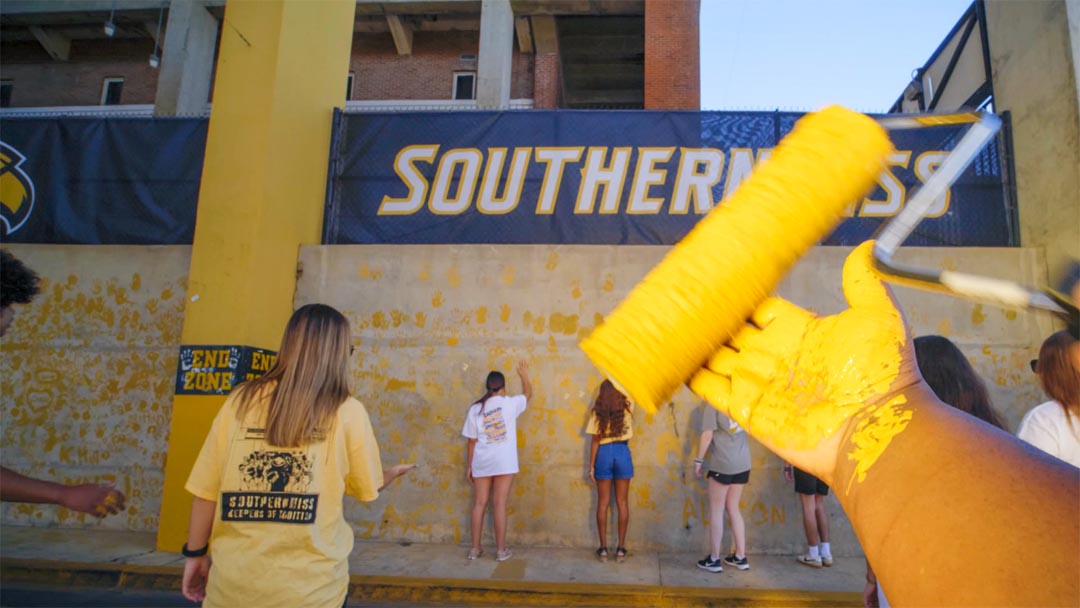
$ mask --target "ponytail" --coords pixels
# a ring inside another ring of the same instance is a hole
[[[488,375],[485,383],[486,393],[478,400],[472,403],[470,407],[477,404],[481,404],[480,414],[483,415],[486,402],[499,391],[505,388],[505,377],[501,372],[495,371],[491,371]]]

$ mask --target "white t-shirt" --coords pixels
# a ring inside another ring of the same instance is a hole
[[[483,414],[481,414],[481,404],[473,404],[469,409],[462,432],[462,436],[477,440],[474,450],[472,464],[473,477],[487,477],[506,474],[516,474],[519,470],[516,437],[516,420],[526,408],[526,399],[523,394],[511,397],[497,396],[490,397],[483,406]]]
[[[1035,447],[1076,467],[1080,467],[1080,420],[1070,420],[1061,404],[1055,401],[1048,401],[1032,409],[1023,417],[1017,432],[1019,438]]]

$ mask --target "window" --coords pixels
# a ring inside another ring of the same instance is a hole
[[[353,87],[355,74],[354,72],[350,72],[347,77],[346,100],[351,100],[353,97]]]
[[[10,107],[14,84],[12,80],[2,80],[0,83],[0,107]]]
[[[475,99],[476,91],[476,76],[475,72],[454,72],[454,78],[453,99],[458,100],[468,100]]]
[[[101,105],[119,105],[120,103],[124,80],[123,78],[105,78],[103,84],[101,99]]]

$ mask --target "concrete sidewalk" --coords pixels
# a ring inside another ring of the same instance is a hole
[[[423,603],[461,605],[602,606],[814,606],[861,605],[865,562],[860,558],[837,558],[834,567],[817,570],[797,564],[793,556],[750,556],[751,570],[741,571],[730,568],[716,575],[696,568],[695,562],[702,555],[635,551],[622,563],[600,563],[589,550],[543,547],[513,547],[514,557],[502,563],[493,561],[493,547],[481,560],[467,561],[465,546],[365,541],[358,540],[349,561],[352,580],[349,602]],[[4,584],[28,584],[163,590],[179,588],[184,559],[178,554],[154,551],[155,536],[151,533],[5,527],[0,532],[0,576]]]

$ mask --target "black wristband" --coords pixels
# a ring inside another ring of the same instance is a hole
[[[195,558],[205,556],[207,553],[209,548],[209,544],[198,550],[189,550],[187,544],[185,543],[182,548],[181,552],[184,557],[189,558]]]

